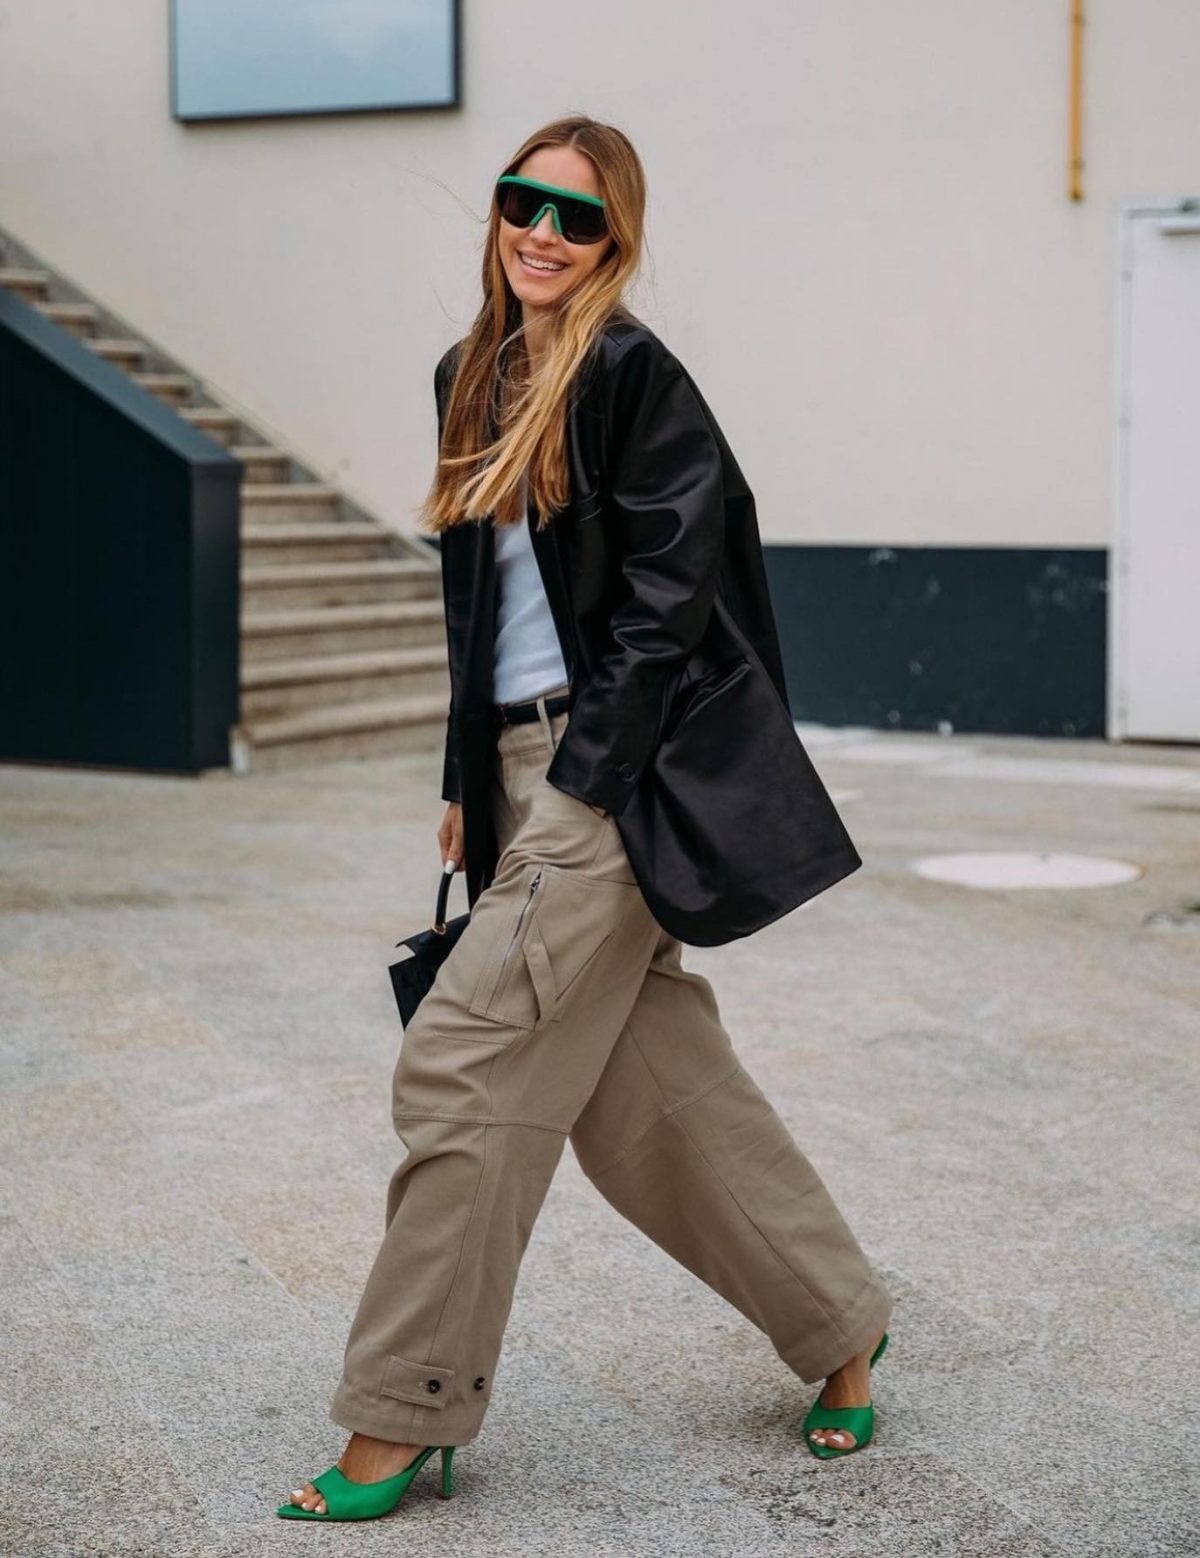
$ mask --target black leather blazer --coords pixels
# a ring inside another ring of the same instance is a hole
[[[710,410],[687,371],[648,326],[626,314],[609,322],[576,379],[566,425],[571,498],[540,532],[531,509],[526,519],[566,665],[573,699],[568,727],[546,770],[549,782],[612,813],[646,902],[662,927],[686,944],[715,945],[748,935],[839,881],[863,863],[794,728],[766,580],[754,499]],[[498,851],[491,811],[496,735],[492,712],[492,661],[497,579],[491,521],[459,523],[441,533],[441,558],[451,687],[442,798],[462,802],[469,906],[494,877]],[[440,359],[435,374],[439,441],[458,343]]]

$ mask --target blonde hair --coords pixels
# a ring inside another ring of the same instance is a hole
[[[521,306],[508,281],[499,252],[499,210],[493,193],[482,267],[483,303],[469,332],[460,345],[445,410],[439,460],[427,498],[418,511],[418,527],[436,534],[455,524],[491,516],[500,524],[522,518],[521,474],[528,469],[529,493],[542,529],[570,497],[565,441],[568,394],[578,371],[609,320],[635,318],[623,303],[623,293],[640,265],[646,191],[642,165],[629,139],[619,129],[579,114],[554,120],[531,134],[500,172],[515,173],[534,150],[547,145],[571,146],[592,160],[605,205],[612,245],[596,269],[562,299],[554,313],[536,376],[531,373]],[[489,406],[495,409],[497,436],[488,442]]]

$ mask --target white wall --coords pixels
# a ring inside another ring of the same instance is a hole
[[[169,119],[166,0],[0,0],[0,222],[178,357],[360,501],[402,527],[427,486],[434,439],[432,365],[476,311],[483,224],[492,177],[531,127],[563,111],[582,110],[622,125],[641,151],[651,184],[650,273],[632,303],[689,366],[721,422],[756,494],[766,539],[832,543],[1104,545],[1110,540],[1115,215],[1122,204],[1200,193],[1199,12],[1184,0],[1090,0],[1086,45],[1086,203],[1066,199],[1068,0],[761,1],[751,6],[614,0],[588,9],[540,0],[464,4],[464,109],[185,126]]]

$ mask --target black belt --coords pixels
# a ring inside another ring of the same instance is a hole
[[[537,698],[510,704],[493,704],[493,711],[497,725],[502,726],[532,721],[539,718]],[[565,694],[545,699],[545,709],[548,717],[553,717],[571,707],[571,694]]]

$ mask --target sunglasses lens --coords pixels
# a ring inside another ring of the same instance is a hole
[[[559,208],[564,234],[568,241],[576,243],[589,243],[596,242],[605,237],[608,231],[604,209],[583,201],[574,201],[562,196]]]
[[[571,243],[593,243],[603,238],[608,231],[604,208],[570,196],[554,195],[530,186],[512,183],[499,183],[496,187],[499,210],[505,220],[516,226],[528,227],[549,200],[556,208],[563,237]]]
[[[528,186],[509,183],[497,185],[496,192],[500,212],[504,219],[514,225],[525,227],[530,225],[535,212],[544,198],[536,191]]]

